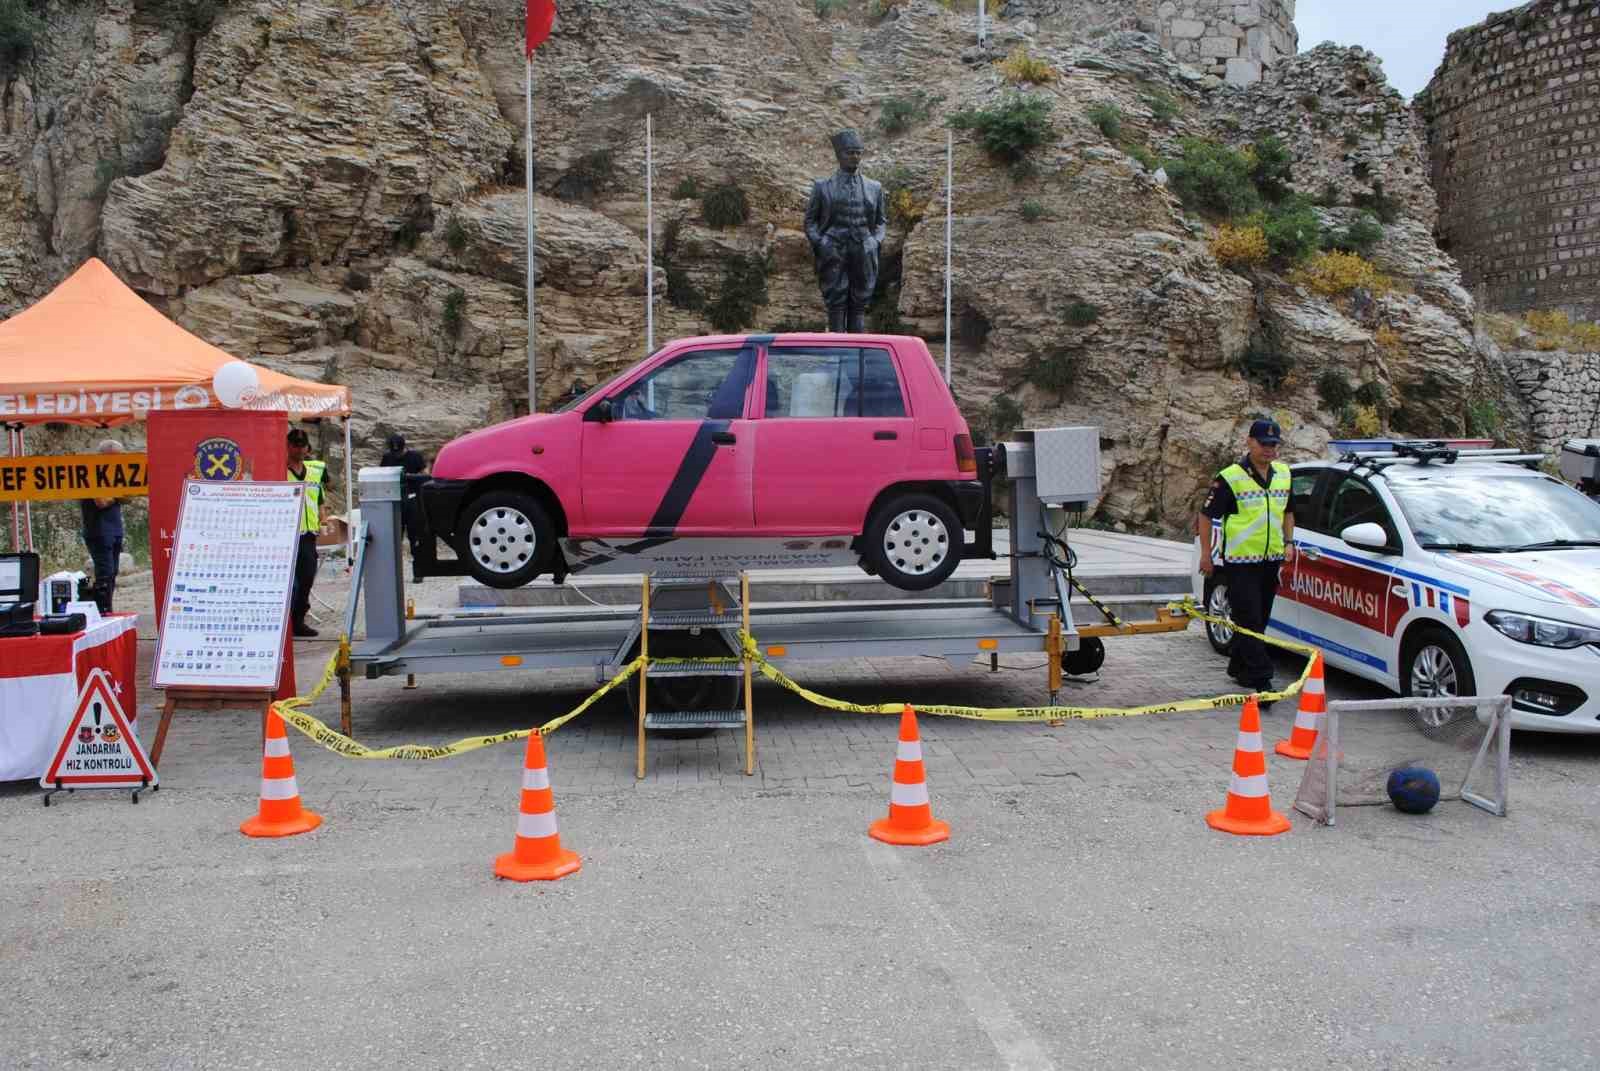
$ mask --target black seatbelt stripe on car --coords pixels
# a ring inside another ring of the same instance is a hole
[[[731,422],[726,420],[707,420],[702,423],[687,450],[681,463],[645,531],[646,538],[672,536],[720,447],[712,439],[713,434],[727,431]]]

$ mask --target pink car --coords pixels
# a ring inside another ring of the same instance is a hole
[[[977,523],[986,503],[970,432],[922,339],[905,336],[796,334],[690,338],[670,343],[641,363],[552,413],[532,415],[467,434],[442,448],[420,496],[430,528],[455,548],[460,565],[486,585],[511,589],[547,572],[561,579],[568,571],[560,540],[841,537],[851,540],[864,568],[903,590],[927,590],[947,578],[962,558],[964,528]]]

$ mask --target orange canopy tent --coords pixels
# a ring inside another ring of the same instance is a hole
[[[0,324],[0,422],[15,424],[55,422],[108,426],[139,420],[154,409],[238,408],[289,412],[290,417],[349,416],[349,388],[302,380],[245,362],[185,331],[131,290],[101,261],[92,258],[39,302]]]
[[[288,412],[291,419],[344,418],[346,487],[350,476],[350,396],[348,387],[298,379],[239,359],[187,332],[132,291],[102,261],[92,258],[42,300],[0,324],[0,423],[7,427],[10,455],[25,454],[24,425],[56,422],[105,427],[143,420],[151,410],[244,409]],[[32,545],[31,504],[13,505],[12,546]]]

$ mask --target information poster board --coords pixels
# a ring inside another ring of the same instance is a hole
[[[274,689],[278,687],[301,520],[303,485],[293,482],[214,482],[187,480],[181,494],[153,683],[156,688],[189,687],[209,689]]]

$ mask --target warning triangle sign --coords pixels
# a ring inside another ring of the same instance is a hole
[[[158,784],[157,777],[114,694],[108,674],[99,668],[92,670],[79,695],[74,715],[48,769],[40,781],[41,787],[116,788]]]

